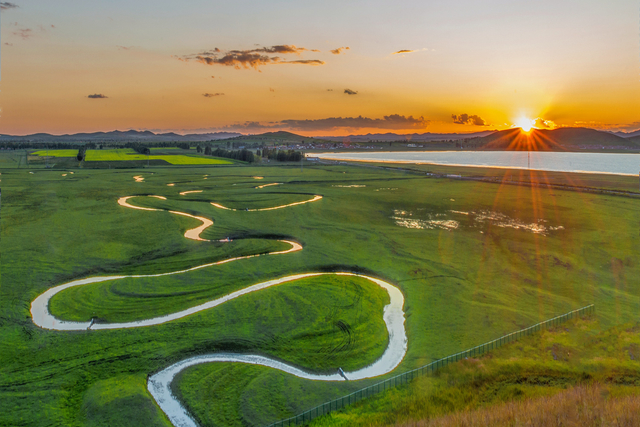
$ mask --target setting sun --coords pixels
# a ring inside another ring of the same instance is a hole
[[[534,120],[529,119],[524,117],[522,117],[516,121],[515,126],[520,128],[525,132],[529,132],[533,128]]]

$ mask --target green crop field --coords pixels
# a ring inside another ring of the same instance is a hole
[[[319,374],[358,369],[371,364],[385,349],[389,338],[381,318],[389,296],[371,282],[351,276],[322,276],[294,281],[257,291],[181,319],[154,326],[116,330],[51,331],[34,326],[30,312],[31,302],[47,289],[79,278],[110,275],[144,275],[174,272],[235,257],[263,254],[175,275],[117,279],[68,289],[53,296],[48,309],[60,319],[106,322],[131,321],[176,312],[257,283],[298,273],[342,271],[362,272],[395,284],[404,294],[408,351],[393,375],[573,309],[595,303],[599,331],[637,320],[640,303],[640,265],[638,261],[640,198],[430,177],[421,172],[342,165],[252,167],[234,164],[221,169],[215,166],[117,170],[78,169],[63,178],[59,170],[2,168],[0,327],[0,425],[126,426],[130,425],[169,426],[169,422],[146,389],[148,376],[190,356],[224,352],[264,355]],[[382,379],[330,382],[305,380],[270,368],[234,363],[207,363],[184,370],[171,387],[202,425],[257,426],[288,417]],[[214,221],[200,236],[209,242],[186,239],[185,232],[200,225],[201,221],[168,212],[174,210]],[[122,160],[138,155],[119,150],[91,150],[87,154]],[[290,248],[279,239],[299,242],[302,251],[265,255]],[[252,211],[310,200],[317,194],[323,199],[273,210]],[[126,196],[132,206],[158,210],[148,211],[120,206],[117,199]],[[236,210],[213,207],[213,202]],[[214,242],[229,237],[231,242]]]
[[[103,150],[87,150],[86,154],[85,161],[89,162],[104,161],[130,161],[157,160],[162,160],[173,165],[219,165],[232,164],[233,162],[229,160],[202,156],[190,156],[178,154],[174,155],[145,155],[136,153],[133,149],[105,149]]]
[[[76,157],[78,153],[78,150],[68,149],[58,149],[54,150],[41,150],[30,153],[30,155],[34,156],[47,157]]]

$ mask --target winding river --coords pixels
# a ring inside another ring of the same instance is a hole
[[[156,277],[183,273],[261,255],[248,255],[206,264],[184,270],[150,275],[122,275],[89,277],[62,284],[49,289],[34,299],[31,305],[31,313],[34,324],[45,329],[64,331],[117,329],[142,327],[158,325],[188,316],[217,306],[246,294],[303,278],[327,275],[354,276],[361,277],[375,283],[386,291],[390,298],[390,303],[384,307],[383,317],[389,336],[388,346],[382,356],[372,364],[355,371],[343,373],[348,380],[356,380],[374,377],[390,372],[398,366],[406,354],[407,346],[404,311],[404,298],[401,291],[393,285],[377,278],[346,272],[324,273],[312,272],[287,276],[255,284],[202,304],[174,313],[138,321],[119,323],[101,323],[66,321],[58,319],[51,314],[48,308],[50,299],[56,294],[68,288],[118,279],[129,278]],[[344,377],[337,373],[328,375],[314,374],[274,359],[259,355],[232,353],[213,353],[184,359],[150,376],[146,387],[161,409],[169,418],[174,426],[186,427],[197,426],[196,422],[171,392],[171,382],[178,373],[191,366],[203,363],[222,362],[231,362],[261,365],[280,370],[304,379],[323,381],[345,381]],[[210,219],[181,212],[136,206],[129,203],[130,198],[144,196],[126,196],[117,200],[121,207],[147,211],[164,211],[177,215],[186,216],[201,221],[202,225],[184,232],[185,238],[200,241],[211,241],[200,237],[201,233],[214,224]],[[302,246],[294,241],[278,240],[292,246],[288,250],[271,252],[263,255],[282,255],[302,250]],[[320,200],[323,196],[316,196],[312,199],[271,208],[255,209],[251,211],[263,211],[290,207]],[[215,207],[232,210],[219,204],[211,203]],[[163,196],[146,196],[165,200]]]

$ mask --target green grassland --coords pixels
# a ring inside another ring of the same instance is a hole
[[[234,164],[229,160],[200,156],[189,156],[180,154],[162,155],[153,154],[149,156],[137,153],[132,149],[106,149],[104,150],[87,150],[85,160],[86,162],[107,161],[117,161],[115,162],[127,161],[162,160],[173,165],[217,165]]]
[[[367,284],[347,281],[296,282],[271,288],[174,322],[146,328],[68,333],[44,330],[33,325],[29,311],[31,300],[50,287],[81,277],[116,274],[150,274],[184,269],[237,255],[277,250],[280,238],[299,241],[305,249],[296,253],[252,258],[214,267],[184,277],[168,276],[166,281],[124,280],[67,290],[51,301],[51,309],[67,318],[127,319],[144,314],[172,312],[236,288],[300,272],[345,270],[366,272],[396,284],[404,293],[409,352],[395,374],[587,304],[595,302],[601,329],[636,320],[640,302],[640,266],[637,259],[639,200],[635,198],[425,177],[423,173],[341,165],[306,167],[250,167],[246,166],[117,170],[81,169],[63,178],[59,171],[2,169],[0,325],[0,425],[129,425],[144,415],[147,425],[169,425],[146,390],[146,376],[186,357],[218,351],[264,354],[315,371],[366,366],[385,346],[387,335],[368,330],[380,326],[380,308],[385,294],[369,289],[366,298],[349,308],[357,288],[367,289]],[[325,383],[302,380],[266,368],[212,363],[184,373],[173,386],[202,421],[234,424],[259,425],[292,415],[378,380]],[[167,197],[166,201],[143,197],[130,199],[135,205],[177,210],[213,219],[214,225],[202,235],[208,239],[233,238],[232,245],[185,240],[183,232],[198,225],[198,221],[165,212],[138,211],[117,205],[119,196],[152,194]],[[342,338],[339,328],[330,328],[339,317],[366,338],[336,357],[321,351]],[[544,224],[549,232],[542,234],[453,212],[497,212],[517,224]],[[318,193],[322,200],[289,208],[262,212],[230,211],[214,208],[209,202],[252,208],[274,206],[307,199]],[[442,220],[457,220],[458,229],[406,228],[413,223],[422,226]],[[277,182],[285,185],[255,189],[257,185]],[[179,191],[205,190],[180,197]],[[213,381],[222,372],[226,381]],[[133,181],[140,174],[145,182]]]
[[[491,408],[504,402],[537,398],[556,394],[579,385],[600,384],[609,399],[629,395],[640,395],[640,323],[631,323],[604,330],[596,317],[576,320],[525,338],[501,348],[477,359],[468,359],[442,369],[432,376],[419,378],[405,386],[399,387],[340,411],[315,420],[311,426],[360,426],[411,425],[420,421],[439,417],[450,413],[471,411],[480,408]],[[640,419],[640,414],[636,414],[636,424]]]

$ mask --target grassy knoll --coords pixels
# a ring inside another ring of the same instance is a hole
[[[631,323],[604,330],[596,319],[579,319],[510,344],[478,359],[467,359],[438,371],[431,377],[421,377],[408,384],[357,404],[338,413],[330,414],[313,422],[312,426],[360,426],[411,425],[432,426],[521,425],[508,422],[516,417],[522,424],[530,417],[537,421],[530,425],[600,425],[580,422],[601,413],[608,407],[619,412],[608,415],[615,423],[602,425],[637,425],[640,420],[638,412],[621,424],[615,424],[616,417],[620,421],[633,414],[620,403],[626,395],[636,396],[627,403],[640,408],[640,323]],[[589,401],[594,405],[583,410],[570,410],[568,405],[572,402],[585,404]],[[598,391],[599,399],[594,399],[594,391]]]
[[[181,274],[157,277],[127,278],[107,281],[88,286],[72,288],[54,296],[49,303],[50,312],[60,319],[80,321],[87,321],[93,318],[100,322],[122,322],[133,321],[173,313],[206,302],[252,284],[237,280],[234,276],[237,271],[247,264],[247,260],[241,260],[233,264],[214,266]],[[248,239],[234,241],[228,244],[219,243],[211,245],[211,258],[205,262],[208,263],[230,258],[284,250],[291,246],[277,241]],[[154,273],[171,272],[173,268],[161,267]]]
[[[274,316],[285,319],[295,316],[293,310],[305,311],[309,317],[317,319],[318,324],[310,324],[297,328],[291,336],[272,336],[271,330],[260,333],[275,340],[289,339],[292,345],[277,356],[285,358],[299,365],[332,373],[339,366],[348,371],[362,365],[363,360],[372,360],[372,354],[381,355],[388,342],[378,339],[387,335],[381,316],[383,305],[388,303],[388,297],[378,286],[364,279],[326,276],[287,284],[267,295],[256,295],[239,305],[236,315],[250,309],[255,310],[255,322],[260,322],[260,318]],[[282,397],[275,402],[265,399],[271,392],[271,384],[275,383],[288,388],[296,388],[303,395],[310,386],[309,382],[264,367],[225,363],[218,363],[195,366],[181,373],[173,390],[188,403],[190,409],[202,425],[242,425],[246,422],[260,424],[287,414],[289,403]],[[331,384],[320,387],[316,384],[310,389],[327,396],[340,389]],[[311,400],[314,393],[309,396],[303,396],[303,400]],[[251,299],[262,302],[258,308]]]
[[[217,351],[251,352],[276,357],[309,369],[364,365],[367,361],[349,354],[340,360],[312,356],[323,343],[324,304],[346,304],[340,286],[318,287],[281,286],[175,322],[140,329],[70,333],[42,330],[34,326],[29,315],[30,301],[48,288],[77,278],[109,274],[147,274],[184,269],[246,251],[258,253],[279,237],[299,241],[305,249],[291,254],[253,258],[191,276],[192,282],[171,281],[118,283],[60,294],[63,300],[53,303],[66,316],[92,315],[95,306],[105,318],[192,304],[192,294],[177,295],[187,289],[215,295],[217,283],[239,287],[299,272],[345,269],[368,272],[398,285],[404,293],[409,349],[398,373],[588,303],[595,303],[602,329],[636,319],[640,301],[640,265],[637,259],[639,199],[517,186],[431,178],[412,172],[347,166],[281,167],[181,167],[123,170],[79,169],[72,175],[41,169],[2,169],[0,325],[0,425],[124,425],[149,407],[148,425],[167,425],[166,419],[149,408],[156,408],[144,385],[145,376],[189,356]],[[256,425],[298,413],[326,400],[370,384],[373,380],[326,384],[295,379],[282,373],[228,365],[229,378],[244,377],[244,368],[251,383],[224,384],[235,389],[221,407],[230,419]],[[208,239],[232,237],[239,245],[218,245],[184,239],[184,231],[199,224],[195,220],[163,212],[138,211],[117,205],[119,196],[152,194],[168,197],[166,201],[148,198],[131,199],[136,205],[179,210],[212,219],[216,224],[202,235]],[[274,206],[289,199],[298,201],[314,193],[324,196],[320,201],[285,209],[261,212],[234,212],[217,209],[208,202],[237,201]],[[212,395],[204,392],[200,395],[184,393],[188,406],[199,409],[214,404]],[[201,382],[197,390],[219,389],[223,384]],[[544,224],[545,234],[531,232],[530,224]],[[255,189],[258,184],[277,182],[285,185]],[[201,189],[205,192],[180,196],[178,192]],[[120,312],[112,302],[129,306]],[[453,220],[458,228],[441,228]],[[374,349],[359,348],[372,356]],[[133,181],[140,174],[145,182]]]
[[[85,161],[89,162],[104,161],[117,161],[115,162],[131,161],[162,160],[173,165],[224,165],[233,164],[231,160],[200,156],[189,156],[180,154],[160,155],[159,154],[145,155],[136,153],[133,149],[106,149],[102,150],[87,150],[86,154]]]

